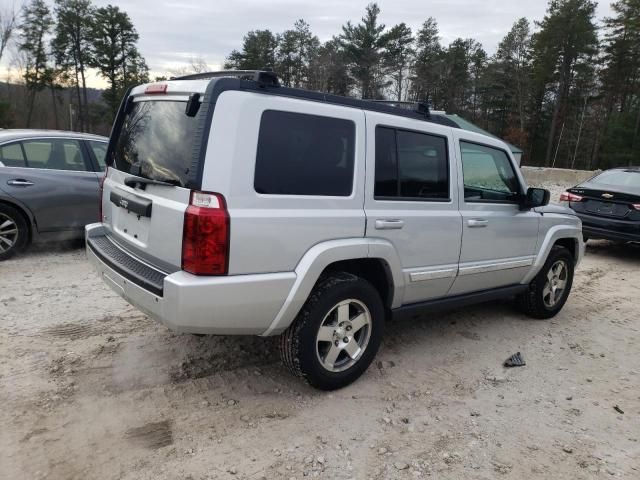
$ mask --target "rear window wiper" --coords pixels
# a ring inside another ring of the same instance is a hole
[[[182,183],[180,181],[172,179],[161,180],[157,180],[145,178],[133,177],[128,177],[124,179],[124,184],[132,188],[140,188],[144,190],[147,185],[172,186],[182,186]]]

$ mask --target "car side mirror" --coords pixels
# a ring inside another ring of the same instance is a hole
[[[548,204],[550,200],[550,193],[548,189],[529,187],[525,195],[522,203],[522,207],[528,209],[544,206]]]

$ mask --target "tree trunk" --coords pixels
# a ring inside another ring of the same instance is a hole
[[[36,93],[35,89],[28,89],[29,91],[28,96],[28,107],[26,123],[26,128],[31,128],[32,113],[33,111],[35,101],[35,97]]]
[[[52,98],[52,106],[54,117],[54,122],[56,131],[57,130],[59,129],[59,121],[57,107],[56,97],[55,92],[55,88],[53,84],[50,84],[50,91]]]

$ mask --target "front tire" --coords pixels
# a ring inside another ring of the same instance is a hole
[[[377,290],[366,280],[346,272],[340,272],[321,279],[312,292],[294,322],[281,336],[280,350],[283,362],[294,375],[302,377],[313,387],[323,390],[332,390],[344,387],[359,378],[368,367],[377,353],[384,331],[384,308]]]
[[[519,308],[528,315],[537,319],[546,319],[554,317],[563,307],[571,290],[574,273],[574,258],[570,251],[564,247],[554,245],[543,267],[530,284],[526,292],[518,296],[517,301]]]
[[[0,204],[0,261],[7,260],[15,254],[23,249],[27,243],[28,239],[28,226],[24,218],[18,210],[6,204]]]

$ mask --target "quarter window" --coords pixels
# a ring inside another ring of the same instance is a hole
[[[438,136],[427,134],[384,127],[376,127],[375,180],[374,195],[376,199],[439,200],[449,200],[449,170],[446,139]]]
[[[28,168],[34,168],[58,170],[81,171],[88,171],[87,166],[81,148],[80,142],[76,140],[59,138],[61,139],[39,139],[22,141]]]
[[[504,151],[499,149],[462,141],[460,143],[464,182],[464,188],[465,202],[517,202],[521,192],[520,184],[508,156]]]
[[[264,112],[261,119],[258,142],[254,182],[255,192],[263,194],[331,196],[350,196],[353,186],[355,143],[355,125],[352,121],[321,116],[269,110]]]
[[[0,148],[0,162],[4,165],[8,167],[24,167],[26,166],[24,157],[20,143],[12,143],[14,144],[5,145]]]

